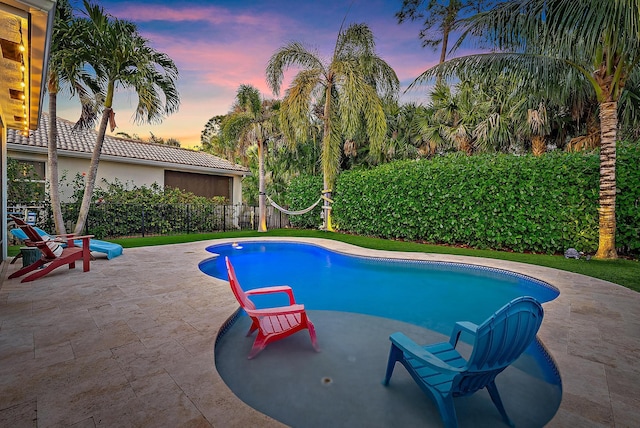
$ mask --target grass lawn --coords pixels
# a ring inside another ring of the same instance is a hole
[[[314,230],[278,229],[262,233],[253,231],[222,232],[203,234],[196,234],[114,239],[108,241],[120,243],[125,248],[181,243],[224,238],[257,237],[269,236],[292,237],[307,237],[333,239],[362,247],[381,250],[449,254],[490,258],[520,262],[549,267],[581,274],[609,281],[640,292],[640,262],[636,260],[630,260],[620,259],[611,261],[597,260],[582,260],[567,259],[562,256],[517,253],[489,250],[481,250],[398,241]],[[9,255],[14,256],[19,250],[19,246],[9,247]]]

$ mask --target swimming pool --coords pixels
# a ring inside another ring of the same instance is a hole
[[[363,412],[375,426],[386,426],[384,409],[393,395],[378,387],[388,352],[388,334],[398,330],[414,333],[414,338],[427,344],[441,334],[448,336],[455,322],[465,320],[480,323],[507,302],[518,296],[529,295],[544,303],[558,296],[558,290],[544,282],[512,272],[457,263],[403,260],[354,256],[333,251],[311,244],[269,241],[265,242],[241,242],[238,249],[229,243],[206,248],[215,256],[200,263],[200,268],[205,274],[227,280],[223,257],[228,255],[234,264],[239,281],[245,289],[288,283],[293,288],[298,301],[305,304],[316,327],[322,353],[314,354],[304,334],[292,336],[293,346],[275,343],[249,364],[244,357],[238,358],[238,347],[250,346],[253,340],[244,338],[246,321],[236,322],[216,348],[216,367],[228,386],[249,405],[285,423],[295,426],[348,426],[345,416],[353,412],[354,400],[362,400]],[[555,365],[540,343],[535,342],[515,364],[501,375],[508,391],[502,393],[517,402],[517,395],[536,384],[537,394],[529,392],[522,397],[523,405],[533,416],[526,416],[524,410],[514,415],[520,426],[539,426],[553,417],[561,400],[561,381]],[[298,401],[304,401],[297,390],[304,387],[305,397],[317,404],[328,392],[319,380],[322,373],[334,380],[330,413],[325,410],[314,415],[312,410],[300,404],[299,414],[290,404],[284,408],[272,403],[286,401],[283,396],[277,401],[271,388],[275,382],[279,384],[278,392],[284,394],[283,378],[292,383],[289,392]],[[407,412],[407,425],[432,418],[420,401]],[[270,299],[254,300],[259,307],[286,304],[269,295]],[[344,342],[358,347],[364,332],[367,337],[360,350],[344,349]],[[463,427],[464,410],[460,410],[459,418]],[[370,407],[378,399],[380,409]],[[352,404],[339,411],[344,402]],[[473,410],[466,415],[473,421]],[[522,377],[522,384],[517,386],[518,376]],[[470,400],[482,400],[481,395]],[[474,404],[463,406],[471,410]],[[282,365],[285,360],[290,368]]]
[[[512,272],[463,264],[360,257],[338,253],[311,244],[280,242],[245,242],[237,249],[230,244],[209,246],[207,251],[221,256],[201,262],[200,269],[207,274],[227,281],[224,257],[228,256],[234,265],[241,285],[247,290],[268,285],[286,284],[294,289],[297,301],[304,303],[308,310],[329,310],[360,313],[399,320],[448,334],[455,322],[462,320],[480,323],[513,298],[524,295],[532,296],[543,303],[558,297],[558,290],[544,282]],[[256,296],[255,302],[259,308],[277,304],[285,296]],[[287,304],[284,299],[279,304]]]

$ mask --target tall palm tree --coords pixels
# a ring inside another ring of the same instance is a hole
[[[408,20],[413,21],[422,19],[424,28],[420,32],[419,36],[423,43],[423,47],[427,46],[435,49],[440,45],[440,56],[439,63],[443,63],[446,58],[450,36],[465,22],[461,17],[488,9],[496,2],[489,0],[403,0],[401,10],[395,14],[400,24]]]
[[[329,62],[324,61],[321,57],[298,42],[288,43],[271,56],[266,70],[267,81],[274,94],[278,95],[285,71],[290,67],[297,67],[301,69],[295,77],[284,98],[281,111],[281,125],[285,138],[292,144],[300,140],[304,140],[312,127],[312,105],[323,105],[318,114],[323,123],[323,131],[321,157],[324,180],[324,230],[332,230],[330,210],[331,190],[340,167],[341,147],[344,140],[354,139],[359,130],[364,129],[373,152],[379,152],[383,146],[386,130],[386,121],[382,98],[397,96],[399,81],[393,69],[375,53],[374,35],[366,24],[352,24],[348,28],[339,30],[334,50]]]
[[[176,84],[178,71],[173,61],[165,54],[150,47],[147,40],[140,36],[135,25],[128,21],[115,18],[105,13],[104,8],[84,0],[84,5],[86,12],[87,37],[84,41],[84,46],[80,51],[87,60],[87,64],[94,70],[105,92],[104,102],[101,107],[102,115],[95,144],[86,178],[84,193],[74,233],[79,233],[83,230],[89,210],[96,179],[98,166],[107,126],[110,122],[111,129],[115,128],[115,114],[112,108],[114,95],[116,86],[134,90],[138,98],[135,117],[135,123],[159,123],[165,116],[177,111],[180,102]],[[85,117],[84,126],[92,125],[94,117]]]
[[[267,232],[266,219],[266,198],[264,156],[265,145],[269,139],[277,138],[278,131],[277,118],[277,113],[279,106],[279,102],[262,100],[260,93],[254,86],[243,84],[239,88],[236,94],[236,102],[234,110],[222,121],[221,133],[223,141],[233,141],[238,143],[243,149],[256,143],[258,152],[259,200],[259,231]]]
[[[414,83],[442,74],[452,74],[459,71],[474,72],[490,78],[500,71],[511,70],[533,85],[562,87],[568,75],[579,74],[595,94],[599,107],[601,141],[600,154],[599,245],[595,258],[612,259],[617,257],[615,242],[616,226],[615,206],[616,200],[616,136],[618,125],[618,103],[625,93],[625,84],[640,73],[640,22],[638,18],[640,0],[584,0],[579,2],[538,0],[517,0],[504,3],[490,11],[471,18],[469,33],[490,36],[498,49],[508,52],[468,56],[452,60],[426,71]]]
[[[85,59],[78,56],[77,53],[84,36],[82,32],[85,28],[73,14],[73,10],[68,0],[59,0],[57,3],[52,34],[49,63],[47,73],[47,89],[49,97],[48,161],[47,176],[49,188],[49,193],[55,228],[57,234],[65,234],[66,230],[62,214],[60,201],[57,147],[57,96],[62,87],[68,87],[73,95],[78,95],[83,106],[91,101],[99,91],[97,84],[90,74],[83,69]]]

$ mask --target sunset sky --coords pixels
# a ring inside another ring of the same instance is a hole
[[[265,81],[265,69],[270,56],[279,48],[291,41],[298,41],[327,58],[331,55],[343,18],[346,25],[353,23],[366,23],[375,35],[377,53],[397,72],[403,90],[422,72],[437,62],[438,55],[429,48],[422,48],[418,35],[421,25],[417,23],[398,24],[395,15],[401,4],[401,0],[355,0],[351,1],[279,0],[233,1],[211,0],[207,1],[101,0],[101,4],[109,14],[136,22],[140,32],[156,50],[168,54],[176,63],[180,74],[178,82],[181,103],[179,111],[165,119],[161,125],[133,125],[133,112],[137,99],[132,93],[122,91],[116,94],[114,106],[118,128],[113,133],[126,132],[147,139],[151,132],[158,137],[179,139],[183,148],[200,144],[200,131],[211,117],[228,112],[234,100],[236,91],[241,84],[252,84],[260,90],[264,98],[274,98]],[[80,115],[79,101],[62,94],[59,98],[58,116],[73,121]],[[426,102],[425,88],[403,96],[400,100]],[[288,73],[283,86],[283,93],[294,73]],[[76,9],[83,7],[80,1],[71,0]]]

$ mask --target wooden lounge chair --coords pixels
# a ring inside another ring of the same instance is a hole
[[[495,383],[495,377],[516,360],[534,340],[543,318],[543,310],[539,302],[531,297],[520,297],[513,300],[480,325],[467,322],[457,322],[449,341],[425,346],[418,345],[402,333],[394,333],[389,337],[392,343],[386,373],[383,384],[388,386],[396,361],[401,363],[424,392],[436,403],[445,427],[458,427],[453,398],[472,394],[486,387],[491,398],[504,420],[510,427],[514,425],[507,415]],[[467,361],[455,349],[462,332],[474,335],[473,351]]]
[[[288,286],[274,286],[249,290],[245,292],[241,287],[238,281],[233,267],[228,257],[226,257],[226,263],[229,281],[233,292],[241,307],[253,321],[246,336],[250,336],[256,329],[258,333],[247,359],[252,359],[270,343],[286,337],[304,329],[308,329],[312,344],[315,350],[318,351],[315,328],[308,318],[303,304],[296,304],[292,289]],[[252,295],[266,294],[285,293],[289,296],[289,306],[261,309],[257,309],[253,302],[248,297]]]
[[[68,265],[70,269],[75,268],[75,261],[83,260],[83,271],[87,273],[90,269],[90,260],[91,258],[89,241],[94,235],[78,236],[72,234],[59,236],[54,240],[42,238],[35,229],[20,218],[11,215],[12,218],[28,238],[25,242],[26,246],[36,247],[41,251],[42,257],[34,263],[20,269],[9,276],[10,279],[19,277],[35,270],[35,272],[23,278],[21,282],[28,282],[43,277],[53,270],[61,266]],[[60,246],[57,241],[65,242],[66,247],[58,249],[54,247]],[[82,240],[82,247],[76,246],[74,240]]]
[[[89,239],[90,252],[97,252],[106,254],[108,260],[123,254],[123,248],[121,245],[111,242],[94,239]],[[21,241],[29,239],[21,228],[11,229],[10,232],[15,238]],[[42,237],[46,239],[46,237],[54,238],[57,236],[48,234],[47,232],[37,227],[32,228]],[[78,239],[75,239],[74,244],[77,246],[82,246],[82,241]],[[19,253],[16,257],[17,259],[20,255]],[[10,262],[14,263],[15,259]]]

